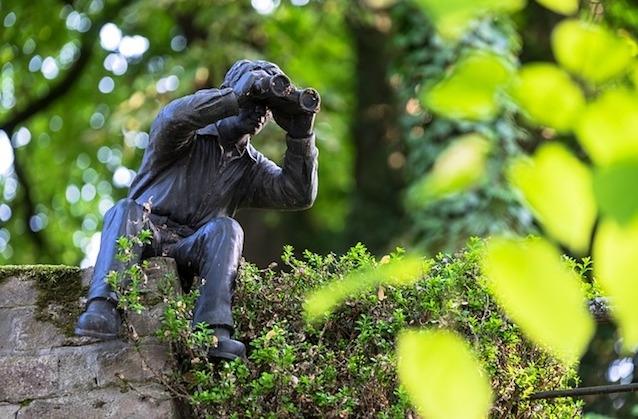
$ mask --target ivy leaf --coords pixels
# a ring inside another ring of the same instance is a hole
[[[477,134],[468,134],[453,141],[439,156],[430,172],[409,191],[410,206],[420,207],[434,199],[458,192],[466,190],[478,184],[485,178],[486,170],[486,159],[490,149],[490,144],[488,140]]]
[[[566,266],[557,250],[548,242],[540,238],[516,239],[494,238],[488,243],[483,264],[483,271],[488,280],[488,284],[496,299],[510,318],[521,327],[522,331],[529,339],[549,351],[564,363],[571,364],[582,356],[594,331],[594,323],[585,305],[585,298],[578,276]]]
[[[636,270],[636,256],[638,252],[638,222],[634,222],[627,226],[622,226],[611,219],[604,219],[599,226],[594,242],[593,252],[594,266],[594,275],[606,295],[610,298],[613,316],[617,320],[624,347],[627,351],[634,351],[638,345],[638,306],[636,302],[638,298],[638,270]]]
[[[540,4],[545,7],[557,13],[565,15],[570,15],[575,13],[578,9],[579,4],[579,0],[535,0]]]
[[[614,89],[605,92],[594,102],[588,105],[583,112],[575,128],[577,138],[594,163],[605,166],[616,162],[638,157],[638,142],[635,137],[638,130],[638,94],[625,89]]]
[[[328,314],[347,298],[365,290],[377,289],[380,284],[398,285],[406,285],[420,279],[428,267],[422,259],[414,255],[407,255],[403,257],[375,267],[364,268],[353,272],[347,275],[342,279],[334,281],[310,293],[306,298],[304,305],[304,310],[308,321],[315,321]]]
[[[635,193],[635,189],[638,182],[638,161],[627,161],[598,169],[594,175],[594,192],[602,213],[619,223],[624,225],[635,219],[638,214],[638,194]]]
[[[564,147],[558,144],[546,144],[538,149],[533,158],[522,157],[514,161],[508,172],[508,179],[512,185],[520,191],[524,200],[535,216],[543,225],[548,234],[560,241],[576,253],[583,254],[587,251],[597,212],[597,207],[593,189],[593,176],[589,167],[582,163]]]
[[[617,36],[601,26],[574,19],[562,21],[554,30],[552,36],[552,46],[556,60],[567,70],[594,84],[603,82],[624,72],[632,59],[632,52],[630,43]]]
[[[450,118],[474,120],[491,120],[501,109],[498,97],[504,86],[509,83],[514,71],[512,66],[501,57],[495,54],[481,51],[473,51],[459,61],[445,78],[422,92],[422,101],[435,112]]]
[[[417,2],[432,21],[438,32],[444,38],[450,40],[458,40],[468,28],[473,20],[491,13],[504,13],[517,11],[523,8],[526,4],[526,0],[450,0],[446,1],[436,0],[417,0]]]
[[[452,332],[443,330],[429,331],[405,330],[399,333],[397,344],[397,367],[399,379],[421,416],[430,419],[481,419],[487,417],[493,398],[490,382],[466,342],[460,337]]]
[[[544,126],[550,127],[562,132],[570,131],[585,104],[584,94],[579,87],[566,72],[553,64],[538,63],[525,65],[521,68],[515,81],[512,86],[511,91],[513,98],[532,121]]]

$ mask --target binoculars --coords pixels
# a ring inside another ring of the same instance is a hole
[[[256,81],[252,88],[251,94],[258,100],[264,101],[269,108],[276,110],[281,110],[285,112],[294,112],[301,108],[304,112],[315,113],[319,111],[321,101],[319,93],[314,89],[310,88],[302,89],[296,89],[285,75],[280,74],[262,78]]]

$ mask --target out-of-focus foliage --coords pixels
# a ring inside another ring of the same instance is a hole
[[[554,247],[542,239],[536,238],[522,241],[499,239],[492,239],[488,246],[483,264],[483,271],[488,279],[488,283],[497,300],[507,313],[522,329],[526,336],[539,345],[548,349],[567,364],[576,363],[584,353],[593,333],[594,323],[583,302],[585,297],[576,274],[567,267]]]
[[[480,183],[485,177],[485,162],[489,154],[491,143],[482,136],[475,134],[467,134],[459,138],[450,140],[450,145],[437,158],[430,173],[413,186],[409,193],[409,198],[413,205],[417,206],[428,201],[466,190]]]
[[[603,290],[611,299],[615,315],[619,321],[619,328],[624,349],[628,351],[634,351],[638,345],[638,326],[635,321],[638,309],[635,303],[638,296],[638,288],[636,284],[638,278],[635,267],[635,256],[638,249],[638,223],[636,219],[629,225],[621,225],[611,219],[605,219],[598,229],[594,243],[593,254],[595,263],[594,268],[595,275]]]
[[[403,256],[392,260],[389,257],[381,261],[379,266],[372,266],[349,274],[341,280],[332,282],[325,287],[314,291],[306,297],[304,308],[307,317],[311,322],[327,315],[345,299],[363,291],[373,289],[387,285],[394,286],[409,285],[424,275],[424,266],[422,260],[415,256]]]
[[[561,21],[553,30],[551,45],[557,64],[541,63],[521,69],[510,91],[542,143],[549,139],[563,141],[565,145],[543,145],[532,160],[518,158],[509,174],[512,186],[518,189],[542,225],[544,232],[577,253],[589,252],[593,243],[594,281],[598,281],[610,299],[610,305],[621,334],[625,351],[635,351],[637,344],[634,302],[638,287],[635,283],[629,255],[636,252],[638,242],[633,231],[638,215],[638,209],[631,195],[629,186],[636,177],[634,116],[638,95],[632,85],[635,71],[636,42],[623,30],[614,31],[590,19],[604,16],[604,5],[591,3],[579,18]],[[541,238],[522,240],[494,238],[489,245],[483,269],[499,303],[528,336],[566,362],[574,362],[583,355],[593,332],[592,320],[585,309],[585,299],[574,277],[562,263],[556,246]],[[460,119],[453,110],[439,107],[436,111],[449,118]],[[593,226],[600,215],[602,220],[597,231]],[[561,131],[565,138],[555,139],[556,130]],[[557,90],[552,92],[542,91],[552,86]],[[552,103],[552,94],[561,99]],[[503,11],[495,7],[493,13],[498,14]],[[551,115],[555,108],[560,113]]]
[[[526,0],[456,0],[445,2],[434,0],[418,0],[417,2],[427,14],[441,36],[452,40],[456,40],[463,36],[475,19],[480,18],[487,14],[495,12],[511,12],[521,9],[525,4]]]
[[[394,78],[405,110],[401,119],[406,145],[408,183],[417,191],[428,182],[428,175],[437,160],[455,137],[470,134],[483,136],[490,144],[483,170],[473,165],[473,178],[484,178],[463,193],[450,194],[437,200],[427,199],[415,202],[409,193],[405,204],[410,223],[408,234],[411,240],[422,249],[433,254],[439,251],[453,251],[460,248],[470,236],[484,236],[508,231],[525,232],[533,230],[531,214],[518,203],[515,195],[505,180],[504,171],[508,157],[520,155],[526,136],[516,123],[510,104],[502,103],[499,107],[503,109],[494,120],[484,122],[452,119],[433,114],[420,103],[419,96],[426,86],[431,85],[444,77],[448,68],[459,59],[478,49],[491,56],[495,55],[506,61],[505,68],[515,67],[516,59],[514,55],[520,49],[519,40],[510,21],[504,18],[497,21],[488,19],[477,22],[458,44],[445,43],[438,37],[422,12],[407,4],[399,4],[392,10],[397,27],[396,45],[400,52],[394,68]],[[461,102],[467,97],[463,92],[448,100]],[[471,77],[491,77],[479,73]]]
[[[563,146],[558,144],[545,144],[538,149],[533,158],[520,158],[514,161],[509,171],[509,179],[512,185],[521,191],[524,200],[549,234],[564,244],[576,254],[586,254],[597,214],[597,208],[592,181],[593,177],[590,168],[581,162]]]
[[[427,107],[435,112],[454,118],[470,120],[490,120],[500,111],[501,103],[498,99],[499,89],[508,84],[513,71],[508,62],[495,54],[473,51],[456,63],[445,78],[434,85],[426,88],[422,100]]]
[[[523,66],[520,70],[516,79],[510,89],[513,98],[527,117],[536,124],[552,128],[560,132],[571,131],[585,104],[584,96],[578,85],[574,82],[566,72],[558,67],[551,64],[541,63],[534,63]]]
[[[580,120],[575,130],[578,140],[593,162],[599,165],[606,165],[629,158],[638,158],[638,145],[635,140],[635,133],[638,128],[638,102],[636,98],[636,92],[625,88],[614,88],[602,93],[589,103],[581,115]]]
[[[555,57],[558,63],[564,68],[592,83],[601,83],[625,71],[632,58],[632,50],[631,45],[628,41],[618,37],[603,27],[574,19],[561,22],[554,30],[552,37],[552,44]]]
[[[579,7],[579,0],[535,0],[540,4],[555,12],[567,15],[575,13]]]
[[[487,417],[492,401],[492,392],[489,381],[467,344],[461,337],[446,331],[429,331],[405,330],[400,333],[397,339],[397,368],[400,381],[424,418],[441,419],[457,418],[480,419]]]

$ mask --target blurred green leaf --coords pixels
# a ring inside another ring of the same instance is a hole
[[[483,265],[483,271],[487,278],[489,286],[498,301],[509,317],[520,326],[529,339],[548,350],[563,362],[570,364],[577,361],[585,350],[594,330],[594,323],[585,305],[585,297],[576,274],[567,267],[556,248],[544,239],[539,238],[517,239],[493,238],[488,244]]]
[[[314,321],[328,314],[346,299],[362,291],[375,288],[380,284],[384,284],[400,286],[409,284],[421,278],[427,270],[427,266],[422,258],[412,255],[406,255],[400,259],[396,259],[379,265],[375,267],[365,268],[348,274],[341,280],[334,281],[311,293],[307,296],[304,306],[305,313],[308,320]]]
[[[638,131],[638,94],[625,89],[614,89],[605,92],[594,102],[588,105],[582,113],[575,130],[579,141],[594,163],[601,165],[608,165],[612,163],[638,157],[638,142],[635,135]]]
[[[491,13],[513,12],[521,9],[526,5],[526,0],[450,0],[446,1],[434,0],[417,0],[417,2],[431,19],[440,35],[447,39],[454,40],[459,38],[468,28],[472,20]]]
[[[594,264],[594,276],[610,299],[612,308],[612,314],[618,322],[620,334],[623,340],[623,344],[626,350],[635,350],[638,345],[638,304],[638,270],[636,270],[636,255],[638,255],[638,222],[634,222],[628,226],[622,226],[611,219],[604,219],[599,226],[594,242],[593,252]]]
[[[562,132],[571,130],[575,121],[585,104],[585,98],[580,88],[565,71],[552,64],[537,63],[523,66],[520,70],[511,90],[512,96],[529,118],[538,124],[550,127]]]
[[[579,0],[535,0],[540,4],[549,9],[557,13],[565,15],[570,15],[575,13],[578,9],[579,4]]]
[[[635,193],[635,189],[638,182],[638,161],[627,161],[598,169],[594,174],[594,192],[602,213],[621,224],[627,224],[635,219],[638,212],[638,194]]]
[[[532,158],[521,157],[514,162],[508,172],[508,178],[511,184],[521,192],[525,201],[535,216],[543,225],[549,234],[563,243],[576,253],[582,254],[587,251],[592,230],[595,222],[597,211],[592,182],[593,182],[591,170],[564,147],[558,144],[548,144],[541,147]]]
[[[485,178],[486,170],[486,159],[490,149],[490,144],[488,140],[477,134],[468,134],[453,141],[438,157],[431,171],[418,183],[410,191],[409,195],[410,205],[417,207],[422,206],[432,200],[454,193],[466,190],[479,183]]]
[[[430,331],[404,330],[399,334],[397,342],[398,377],[422,417],[429,419],[478,419],[487,417],[492,401],[492,392],[489,380],[466,342],[460,337],[452,332],[440,330]]]
[[[459,61],[445,78],[430,88],[423,91],[421,100],[432,110],[447,117],[453,118],[475,120],[489,120],[496,116],[501,107],[497,97],[502,89],[510,80],[514,71],[511,65],[501,57],[495,54],[482,51],[473,51]]]
[[[566,69],[592,83],[601,83],[624,72],[631,61],[632,57],[631,44],[601,26],[574,19],[568,19],[556,26],[552,35],[552,46],[556,60]]]

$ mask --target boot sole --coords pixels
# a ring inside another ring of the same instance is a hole
[[[238,358],[245,359],[246,359],[246,357],[245,353],[241,355],[233,354],[235,353],[223,352],[216,352],[213,354],[209,354],[209,359],[220,359],[232,361]]]
[[[90,330],[80,328],[76,328],[75,330],[75,334],[79,336],[90,337],[97,338],[103,340],[113,340],[117,338],[118,338],[118,334],[98,332]]]

